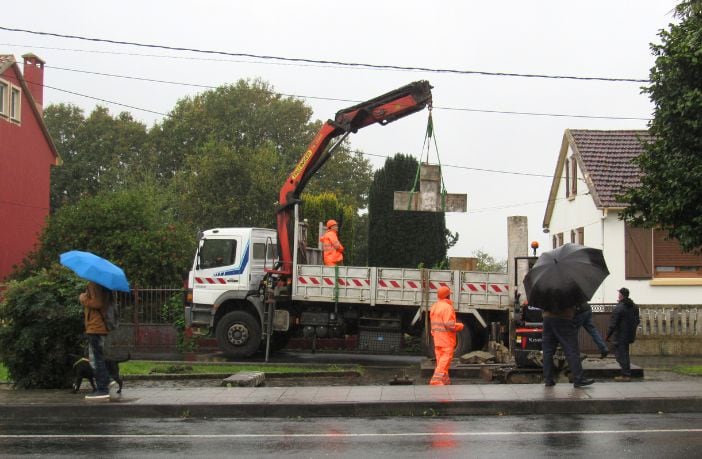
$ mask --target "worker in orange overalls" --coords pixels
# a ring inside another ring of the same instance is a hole
[[[438,300],[431,306],[430,315],[431,333],[433,337],[436,362],[436,367],[433,375],[430,381],[430,385],[450,385],[449,370],[456,346],[456,333],[464,329],[464,324],[456,321],[456,315],[453,307],[453,303],[449,298],[451,291],[447,286],[440,286],[437,292]]]
[[[338,223],[334,220],[328,220],[326,224],[327,230],[320,240],[322,244],[324,264],[327,266],[337,266],[343,262],[343,256],[344,248],[338,238]]]

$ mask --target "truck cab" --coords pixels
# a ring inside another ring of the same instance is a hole
[[[243,300],[250,295],[257,294],[266,269],[271,267],[276,257],[276,231],[271,229],[255,228],[218,228],[205,231],[199,234],[197,249],[188,281],[192,296],[190,307],[186,309],[186,321],[189,326],[213,326],[212,305],[220,305],[229,300]]]

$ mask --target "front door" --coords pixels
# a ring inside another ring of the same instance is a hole
[[[213,304],[224,291],[247,289],[248,274],[246,271],[248,267],[248,247],[243,247],[241,238],[229,236],[220,238],[216,237],[207,238],[200,241],[197,258],[197,264],[193,284],[194,303]]]

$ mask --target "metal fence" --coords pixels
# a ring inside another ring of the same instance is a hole
[[[163,355],[172,355],[177,352],[177,332],[174,323],[182,318],[184,289],[179,288],[147,288],[143,289],[134,289],[128,293],[115,292],[120,306],[120,327],[109,335],[106,347],[116,356],[122,355],[129,351],[132,355],[141,358],[156,354]]]
[[[142,325],[155,324],[173,324],[175,320],[179,318],[183,311],[183,296],[185,293],[182,288],[153,288],[139,289],[137,288],[128,293],[124,292],[115,292],[120,308],[120,316],[122,324],[138,324]]]

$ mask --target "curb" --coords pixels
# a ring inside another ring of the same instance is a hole
[[[604,414],[683,413],[702,412],[702,398],[652,398],[631,400],[612,399],[588,400],[554,400],[547,402],[530,400],[524,401],[424,401],[414,402],[398,401],[376,402],[336,402],[324,404],[284,403],[255,403],[224,404],[202,403],[160,404],[95,403],[89,404],[7,404],[0,407],[0,414],[6,419],[47,419],[47,413],[51,413],[50,417],[91,418],[99,417],[118,418],[243,418],[258,417],[262,418],[363,417],[406,416],[418,417],[487,415],[498,416],[564,414],[575,415]]]

